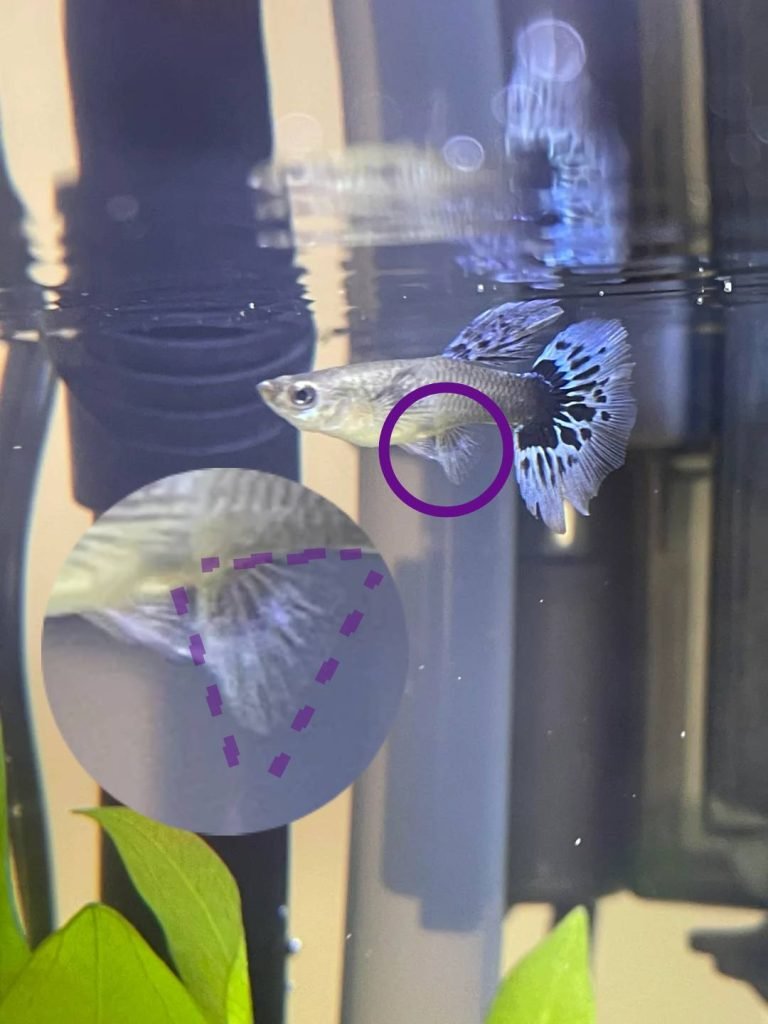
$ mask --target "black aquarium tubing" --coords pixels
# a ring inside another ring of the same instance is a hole
[[[25,564],[26,544],[41,453],[49,421],[55,380],[43,346],[28,342],[10,342],[0,386],[0,576],[0,719],[3,725],[6,760],[10,837],[18,883],[21,910],[30,944],[34,947],[53,930],[53,904],[49,847],[42,788],[28,703],[24,650]]]
[[[299,473],[296,437],[268,420],[252,386],[260,377],[309,367],[315,335],[289,251],[266,253],[257,246],[257,216],[247,178],[250,167],[271,154],[272,136],[259,4],[254,0],[161,5],[152,0],[92,0],[91,4],[67,3],[67,50],[81,168],[78,184],[59,193],[71,266],[63,315],[79,315],[76,340],[68,345],[49,339],[57,368],[68,389],[76,499],[97,515],[130,492],[157,478],[190,469],[227,466],[264,469],[295,479]],[[204,839],[221,855],[236,879],[242,900],[255,1019],[261,1024],[279,1024],[283,1020],[285,983],[285,905],[287,897],[287,828],[258,834]],[[103,844],[102,897],[132,920],[161,956],[167,951],[110,844]],[[114,199],[138,212],[133,219],[114,218]]]

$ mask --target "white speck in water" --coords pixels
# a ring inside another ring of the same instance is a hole
[[[303,947],[303,944],[300,938],[296,937],[293,937],[288,940],[287,945],[288,952],[292,954],[296,954],[300,952]]]
[[[77,328],[69,328],[64,327],[48,332],[48,337],[64,340],[70,340],[78,337],[80,332]]]
[[[426,665],[422,664],[418,666],[418,670],[420,671],[424,670],[425,666]]]
[[[686,738],[687,732],[686,734],[686,730],[681,730],[680,735],[681,738]]]
[[[580,846],[582,842],[582,838],[581,837],[577,837],[574,842],[574,845],[578,847],[579,846]]]
[[[458,675],[457,678],[458,681],[460,681],[462,680],[462,676],[460,675]]]
[[[255,302],[249,302],[248,304],[248,308],[252,310],[256,310],[256,306]]]
[[[478,293],[482,294],[485,290],[485,286],[481,283],[482,284],[478,284],[476,289]]]
[[[544,602],[544,598],[540,598],[538,603],[541,604],[545,603]]]
[[[723,282],[723,289],[726,294],[731,294],[733,290],[733,283],[731,279],[725,279]]]
[[[345,937],[346,942],[347,941],[351,939],[352,935],[352,933],[348,933]]]
[[[288,910],[287,905],[279,905],[277,912],[279,917],[284,920],[287,918]]]
[[[637,793],[632,793],[631,795],[633,799],[637,798]]]
[[[699,306],[703,306],[704,300],[703,296],[698,296],[696,300],[696,304]]]
[[[23,446],[19,445],[14,445],[13,448],[13,450],[21,450]]]
[[[601,289],[598,292],[598,296],[600,297],[604,297],[605,295],[605,291]]]
[[[23,816],[23,808],[21,802],[16,802],[11,805],[10,809],[11,817],[18,819]]]
[[[445,161],[452,169],[464,172],[475,172],[481,168],[485,160],[485,152],[481,143],[473,137],[465,135],[457,135],[448,139],[442,148],[442,154]]]

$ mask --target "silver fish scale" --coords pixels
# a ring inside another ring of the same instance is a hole
[[[546,408],[546,389],[537,375],[513,373],[444,357],[438,356],[416,361],[400,361],[399,368],[393,360],[391,407],[406,394],[425,384],[453,382],[465,384],[485,394],[499,406],[512,425],[521,425],[536,419]],[[429,396],[417,403],[402,419],[407,422],[430,420],[444,429],[467,424],[492,422],[492,418],[478,402],[463,396],[452,394]]]
[[[291,481],[273,475],[249,471],[223,469],[212,471],[200,471],[202,476],[197,485],[198,514],[197,545],[214,544],[211,552],[224,556],[246,554],[252,550],[268,550],[285,552],[308,546],[342,547],[349,546],[368,547],[369,543],[362,530],[318,494]],[[226,519],[231,526],[229,536],[222,538],[213,521],[221,517]]]
[[[217,554],[224,559],[260,550],[284,552],[307,546],[369,546],[364,533],[341,512],[333,514],[331,505],[315,493],[291,481],[263,473],[233,469],[194,471],[163,479],[137,491],[103,514],[81,539],[69,557],[57,585],[60,589],[68,584],[81,591],[85,608],[93,601],[99,578],[177,570],[181,575],[200,571],[196,559],[205,554]]]

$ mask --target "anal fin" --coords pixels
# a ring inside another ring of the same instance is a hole
[[[466,429],[456,426],[434,437],[399,446],[406,450],[439,463],[450,481],[455,484],[461,483],[466,477],[471,466],[471,457],[477,443]]]

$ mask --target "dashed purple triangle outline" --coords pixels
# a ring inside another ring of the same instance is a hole
[[[286,555],[286,565],[299,565],[327,557],[326,548],[307,548],[300,552],[291,552]],[[242,557],[233,558],[233,569],[242,570],[273,562],[273,552],[258,552]],[[234,734],[223,737],[222,750],[228,767],[239,766],[240,752]],[[218,717],[223,712],[223,700],[217,684],[206,687],[206,701],[212,717]],[[308,727],[317,709],[309,705],[305,705],[296,712],[290,727],[299,733]],[[364,613],[355,608],[345,618],[339,630],[339,634],[348,638],[356,632],[364,617]],[[322,685],[328,684],[341,663],[331,656],[322,663],[315,677],[315,681]],[[197,666],[205,664],[205,647],[200,633],[189,636],[189,648],[193,663]],[[189,610],[189,599],[185,586],[170,589],[170,596],[178,615],[186,615]],[[277,779],[282,777],[291,759],[291,755],[282,752],[274,757],[266,770]],[[201,557],[201,572],[208,573],[221,567],[219,556]],[[371,591],[385,579],[381,573],[371,569],[362,585]],[[350,561],[362,559],[362,551],[359,547],[339,550],[339,560]]]

